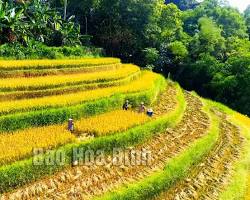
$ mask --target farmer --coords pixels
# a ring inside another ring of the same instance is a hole
[[[140,106],[139,107],[139,113],[145,113],[146,109],[145,104],[144,106],[144,102],[141,102]]]
[[[71,117],[68,121],[68,130],[71,132],[75,131],[74,130],[74,122],[72,118]]]
[[[150,107],[147,111],[147,115],[150,117],[154,116],[153,115],[153,109],[151,108]]]
[[[128,110],[130,105],[129,104],[129,100],[126,100],[124,104],[123,105],[123,110]]]

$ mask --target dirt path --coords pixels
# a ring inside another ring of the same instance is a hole
[[[220,131],[221,129],[220,137],[217,144],[207,157],[197,166],[194,167],[190,172],[190,176],[183,180],[176,183],[176,185],[169,190],[161,194],[156,200],[162,199],[171,200],[187,200],[191,199],[208,200],[214,200],[218,198],[220,192],[227,184],[229,180],[230,176],[232,172],[232,167],[236,159],[239,158],[240,154],[241,145],[243,140],[240,135],[240,130],[226,119],[226,115],[217,111],[214,112],[221,118]]]

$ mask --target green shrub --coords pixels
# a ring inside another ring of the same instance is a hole
[[[2,59],[20,59],[18,60],[27,59],[59,59],[67,57],[67,58],[86,57],[98,57],[102,55],[103,53],[102,49],[91,47],[78,46],[70,47],[72,46],[53,47],[49,47],[41,43],[35,42],[34,42],[27,46],[27,47],[20,44],[21,43],[5,44],[0,46],[0,57],[2,57]]]

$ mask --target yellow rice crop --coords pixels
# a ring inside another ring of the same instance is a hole
[[[98,136],[108,135],[108,134],[116,132],[124,131],[134,126],[139,125],[145,122],[150,119],[144,114],[141,114],[136,112],[130,111],[117,110],[111,112],[81,120],[80,120],[76,123],[76,127],[79,132],[84,133],[92,133]]]
[[[133,81],[126,85],[112,87],[93,90],[83,91],[75,93],[69,94],[51,96],[39,98],[31,99],[27,99],[11,101],[6,101],[0,102],[0,113],[6,113],[13,112],[19,110],[28,110],[37,108],[56,107],[61,106],[72,105],[80,103],[86,101],[95,100],[100,98],[107,97],[111,96],[117,93],[128,93],[142,91],[151,89],[154,85],[155,81],[159,78],[159,75],[148,71],[143,73],[142,77],[134,81]]]
[[[83,58],[81,59],[77,59],[73,60],[69,59],[55,60],[1,60],[0,63],[0,69],[6,69],[4,70],[13,69],[32,69],[32,68],[36,69],[55,68],[75,67],[86,66],[103,65],[120,63],[120,59],[114,58]]]
[[[250,129],[250,118],[248,118],[248,117],[243,115],[239,113],[235,113],[233,116],[236,120],[241,122],[242,123],[248,128]]]
[[[70,133],[67,129],[66,123],[62,125],[55,125],[43,127],[39,127],[13,132],[13,134],[8,133],[6,134],[0,134],[0,165],[15,161],[26,157],[32,154],[34,148],[41,148],[45,149],[52,148],[71,142],[76,141],[75,136]],[[79,120],[74,124],[79,133],[92,133],[98,135],[105,135],[116,132],[124,131],[134,126],[139,125],[145,122],[150,119],[146,115],[137,113],[132,111],[115,110],[111,112],[88,118]]]
[[[0,134],[0,164],[4,164],[13,161],[24,158],[26,156],[31,154],[34,148],[42,148],[55,147],[75,140],[75,138],[65,127],[56,125],[54,126],[43,127],[37,128],[33,128],[16,132],[13,134]]]
[[[98,72],[88,73],[84,73],[68,75],[57,75],[40,77],[20,78],[13,78],[1,79],[0,82],[0,87],[3,91],[7,89],[9,90],[24,89],[41,88],[41,89],[55,86],[76,85],[74,84],[93,82],[101,81],[116,80],[123,78],[140,71],[140,68],[134,65],[128,64],[126,65],[125,65],[121,68],[108,71]]]

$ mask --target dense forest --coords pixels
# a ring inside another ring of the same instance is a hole
[[[185,89],[197,91],[201,95],[222,102],[243,113],[250,115],[250,43],[249,39],[250,31],[250,6],[243,14],[234,8],[230,7],[227,1],[211,0],[198,1],[194,0],[71,0],[59,0],[43,1],[35,0],[31,2],[13,1],[2,3],[0,7],[1,44],[5,44],[17,46],[23,46],[27,49],[38,41],[48,46],[63,46],[92,45],[102,47],[107,55],[121,58],[125,62],[132,62],[144,67],[164,74],[179,82]]]

